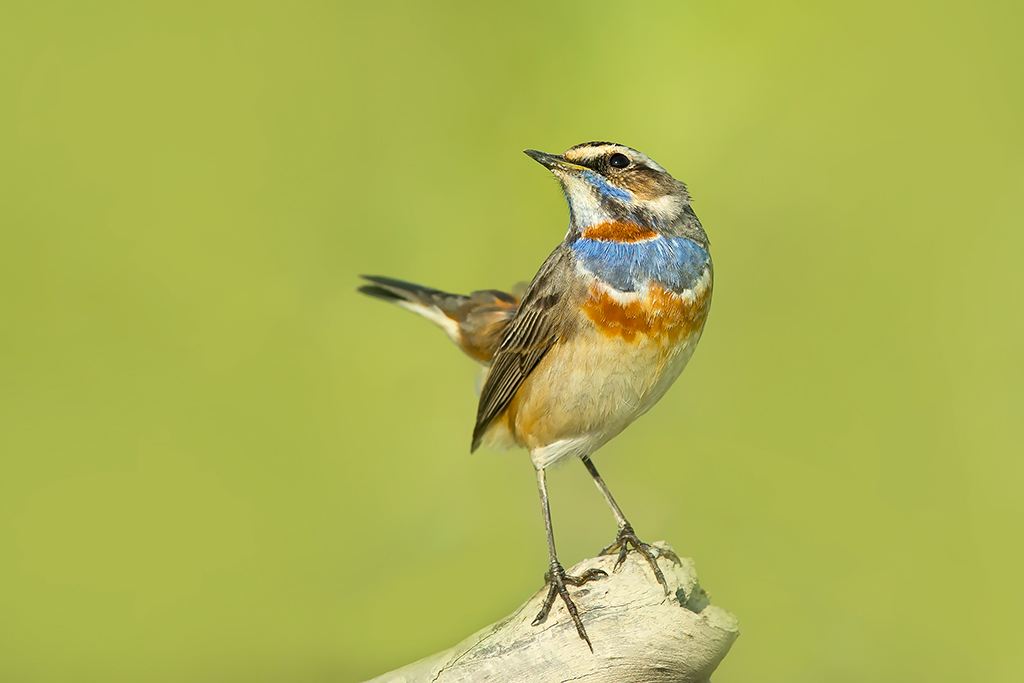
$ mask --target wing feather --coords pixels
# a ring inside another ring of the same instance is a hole
[[[505,332],[481,392],[471,449],[476,449],[490,426],[505,410],[522,384],[556,342],[571,332],[575,318],[570,315],[568,284],[571,280],[572,253],[563,245],[556,249],[544,263],[524,294],[518,310]]]

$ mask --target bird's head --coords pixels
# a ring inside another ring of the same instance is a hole
[[[671,230],[679,226],[689,212],[690,197],[684,184],[671,176],[665,169],[641,152],[623,145],[609,142],[588,142],[571,147],[562,155],[544,153],[536,150],[525,150],[526,154],[550,170],[560,180],[570,208],[571,229],[581,230],[604,222],[625,221],[660,230]]]

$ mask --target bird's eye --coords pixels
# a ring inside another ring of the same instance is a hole
[[[630,163],[630,159],[625,155],[621,153],[613,153],[609,159],[609,163],[612,167],[620,169],[626,168]]]

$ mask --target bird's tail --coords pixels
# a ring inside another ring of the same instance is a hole
[[[360,286],[359,291],[370,296],[393,303],[424,317],[441,327],[460,348],[477,361],[489,363],[495,352],[508,322],[515,314],[519,301],[518,297],[498,290],[484,290],[465,295],[454,294],[387,277],[363,275],[371,284]]]
[[[432,320],[443,327],[448,323],[434,319],[438,314],[454,313],[469,297],[450,293],[387,277],[365,275],[361,277],[373,283],[359,287],[359,291],[370,296],[397,304]]]

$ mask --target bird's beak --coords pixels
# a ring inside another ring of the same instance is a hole
[[[560,155],[546,153],[537,150],[527,149],[524,153],[545,167],[552,171],[563,171],[570,172],[582,170],[584,167],[569,161]]]

